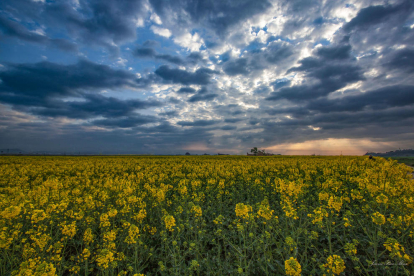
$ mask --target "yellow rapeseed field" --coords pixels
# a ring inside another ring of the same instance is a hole
[[[409,275],[414,269],[412,260],[414,256],[414,184],[407,166],[382,158],[370,160],[366,157],[273,156],[269,157],[225,156],[128,156],[108,157],[0,157],[0,275],[268,275]]]

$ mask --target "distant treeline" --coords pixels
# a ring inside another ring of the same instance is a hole
[[[389,157],[406,156],[414,156],[414,149],[405,149],[401,150],[391,151],[383,153],[367,152],[365,155],[379,156],[384,157]]]

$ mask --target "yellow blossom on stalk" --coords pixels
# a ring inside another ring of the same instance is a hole
[[[354,255],[358,254],[357,253],[356,245],[353,243],[346,243],[344,248],[346,253],[351,256]]]
[[[294,238],[288,237],[285,240],[286,243],[289,247],[290,251],[294,251],[292,250],[296,249],[295,242],[293,239]]]
[[[137,238],[139,237],[139,228],[135,225],[132,224],[129,229],[127,238],[125,240],[126,243],[131,244],[135,244],[137,242],[136,239]]]
[[[346,227],[348,227],[352,226],[350,223],[350,222],[349,218],[344,217],[343,219],[344,223],[345,228]]]
[[[270,210],[270,208],[267,200],[264,200],[260,206],[259,204],[259,209],[257,213],[257,217],[259,218],[261,217],[267,220],[269,220],[271,219],[274,212],[274,210]]]
[[[0,216],[5,219],[12,219],[16,217],[20,214],[21,210],[22,209],[18,206],[9,206],[11,207],[7,207],[4,211],[0,212]]]
[[[111,218],[116,216],[118,212],[116,209],[113,209],[108,212],[108,216],[111,217]]]
[[[57,275],[56,273],[56,269],[53,264],[45,262],[40,263],[39,258],[34,258],[36,259],[30,259],[26,261],[21,263],[20,268],[17,274],[17,275],[38,276],[53,276]]]
[[[109,222],[108,215],[109,214],[102,214],[100,217],[100,227],[108,227],[112,224]]]
[[[238,203],[235,208],[236,216],[241,217],[247,219],[249,216],[249,212],[253,211],[252,210],[252,207],[248,205],[246,205],[242,203]]]
[[[292,202],[288,201],[284,201],[283,204],[282,208],[285,213],[286,216],[294,219],[294,220],[298,219],[297,212],[297,210],[292,206]]]
[[[47,214],[43,211],[45,210],[34,210],[31,218],[32,223],[34,224],[39,222],[42,221],[47,218]]]
[[[89,249],[87,248],[85,248],[82,252],[81,257],[83,261],[84,261],[90,257],[91,253]]]
[[[333,209],[339,212],[341,208],[343,203],[342,204],[342,199],[335,196],[331,196],[328,201],[328,207],[329,209]]]
[[[377,212],[375,213],[371,216],[373,222],[378,225],[381,225],[385,224],[385,220],[386,222],[384,215],[380,214],[382,213]]]
[[[62,225],[61,223],[62,230],[62,234],[71,238],[75,236],[77,230],[76,223],[77,222],[72,222],[72,223],[68,225],[64,223]]]
[[[308,214],[308,217],[315,218],[312,221],[313,224],[318,224],[322,222],[324,217],[328,217],[328,212],[324,209],[321,207],[319,207],[313,211],[315,213],[313,214]]]
[[[70,270],[69,268],[69,272],[73,272],[70,274],[78,274],[79,270],[80,272],[80,267],[79,266],[76,266],[72,267]]]
[[[388,197],[386,195],[382,194],[380,194],[380,195],[376,197],[376,202],[380,204],[383,203],[384,203],[384,204],[388,202]]]
[[[103,234],[103,239],[105,243],[109,243],[114,241],[116,238],[116,231],[114,230],[112,230]]]
[[[191,210],[195,215],[197,217],[201,217],[202,215],[202,210],[200,206],[199,206],[193,205],[195,206],[192,206]]]
[[[155,227],[151,227],[148,232],[152,235],[153,235],[157,232],[157,228]]]
[[[296,258],[290,257],[290,259],[285,261],[285,269],[286,275],[293,276],[300,276],[302,271],[301,266],[297,260]]]
[[[223,222],[224,217],[221,215],[220,215],[215,219],[212,221],[216,224],[222,224]]]
[[[107,269],[111,263],[115,260],[113,252],[112,252],[108,249],[104,249],[100,250],[99,254],[96,259],[98,266],[104,269]]]
[[[409,263],[413,262],[412,261],[412,259],[409,255],[405,253],[405,250],[403,246],[399,244],[399,243],[396,239],[390,238],[388,238],[384,245],[387,251],[389,251],[391,257],[396,257],[400,259],[403,259]]]
[[[173,227],[177,225],[176,224],[174,217],[171,215],[169,215],[164,218],[164,221],[167,229],[172,232],[173,231],[174,231]]]
[[[87,245],[91,243],[93,241],[94,237],[92,233],[92,229],[91,228],[87,228],[85,231],[83,241],[84,239],[84,241]]]
[[[138,213],[138,214],[135,215],[134,218],[138,223],[142,221],[146,216],[147,214],[145,209],[141,209]]]
[[[327,263],[323,265],[326,269],[327,267],[327,272],[329,273],[331,272],[337,275],[338,275],[344,271],[346,267],[345,268],[345,264],[341,257],[337,255],[332,255],[334,256],[329,256],[327,259]]]
[[[318,196],[319,196],[319,200],[321,201],[328,200],[329,198],[329,194],[325,192],[320,192]]]

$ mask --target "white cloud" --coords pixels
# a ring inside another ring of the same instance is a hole
[[[162,21],[159,16],[155,13],[152,13],[150,17],[150,21],[151,20],[155,23],[159,25],[162,25]]]
[[[32,31],[32,32],[42,36],[46,36],[46,34],[44,30],[40,28],[35,29],[37,30]]]
[[[122,58],[120,56],[116,62],[117,64],[124,67],[128,61],[129,60],[125,59]]]
[[[142,17],[138,17],[140,18],[136,18],[135,25],[137,27],[143,27],[145,25],[144,20]]]
[[[151,26],[150,28],[155,34],[168,38],[172,35],[170,31],[170,30],[167,29],[154,26]]]
[[[198,33],[196,33],[193,35],[187,32],[175,37],[173,40],[176,44],[187,49],[188,50],[193,51],[191,52],[199,51],[200,48],[204,43],[203,39],[200,37]]]

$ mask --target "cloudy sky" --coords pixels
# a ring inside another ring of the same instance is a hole
[[[362,154],[368,151],[382,151],[414,147],[414,1],[396,1],[240,0],[122,0],[118,1],[106,0],[2,0],[0,4],[0,148],[17,148],[28,151],[177,154],[187,152],[244,154],[255,146],[274,153],[291,154]]]

